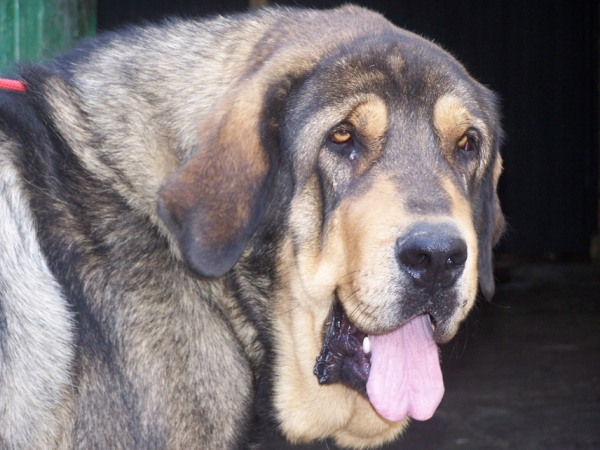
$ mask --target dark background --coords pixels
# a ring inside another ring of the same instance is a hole
[[[500,196],[509,227],[499,247],[499,254],[542,257],[548,259],[584,259],[589,257],[591,239],[598,233],[598,72],[598,1],[546,0],[502,1],[488,0],[361,0],[353,2],[379,11],[396,24],[434,40],[464,63],[473,76],[498,93],[502,100],[506,142],[503,149],[505,168],[500,184]],[[98,27],[101,31],[147,20],[159,20],[166,15],[195,16],[246,10],[248,2],[244,0],[222,0],[214,3],[195,0],[98,0]],[[278,4],[295,6],[332,7],[346,2],[334,0],[280,0]]]

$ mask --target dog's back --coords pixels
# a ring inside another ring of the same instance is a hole
[[[229,35],[237,20],[224,19],[206,23],[173,22],[144,29],[130,29],[89,43],[49,65],[25,67],[22,73],[28,92],[0,92],[0,326],[0,445],[4,448],[236,448],[246,441],[252,398],[252,377],[244,353],[215,296],[223,293],[191,276],[183,263],[174,258],[156,213],[157,187],[192,150],[202,114],[228,84],[227,76],[235,76],[216,40],[218,30]]]

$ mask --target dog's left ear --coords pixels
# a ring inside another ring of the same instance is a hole
[[[482,181],[477,202],[476,226],[477,230],[479,249],[478,263],[479,283],[482,293],[489,302],[495,293],[495,284],[493,270],[493,260],[492,250],[494,246],[498,241],[504,229],[505,221],[500,206],[497,190],[498,180],[502,171],[502,159],[496,147],[494,159]]]
[[[263,102],[260,97],[260,90],[248,87],[234,91],[220,104],[213,115],[200,126],[200,143],[196,152],[159,190],[158,212],[162,219],[177,239],[184,257],[193,270],[202,276],[211,277],[222,276],[235,265],[261,218],[266,194],[271,179],[270,174],[272,162],[261,142],[259,121]]]

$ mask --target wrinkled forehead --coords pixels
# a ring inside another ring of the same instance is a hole
[[[471,78],[462,66],[449,54],[437,46],[413,34],[399,33],[359,39],[335,48],[316,65],[309,74],[304,76],[297,90],[288,115],[300,126],[311,121],[314,114],[319,114],[330,123],[340,121],[368,96],[378,95],[392,113],[389,117],[421,119],[431,117],[437,99],[446,94],[458,99],[468,109],[476,113],[485,111],[493,100],[493,94]]]
[[[318,148],[328,129],[357,115],[358,110],[367,111],[372,117],[362,114],[365,124],[375,121],[380,125],[385,119],[385,136],[396,143],[396,149],[426,148],[433,149],[440,137],[453,136],[471,126],[481,127],[486,137],[493,134],[493,125],[497,120],[493,94],[470,77],[461,65],[450,55],[435,45],[409,33],[360,39],[336,49],[303,78],[291,97],[284,121],[289,140],[302,138],[307,147]],[[314,162],[314,155],[304,153],[298,156],[297,161]],[[391,147],[386,153],[395,152]],[[395,159],[391,153],[387,159]]]
[[[362,74],[362,79],[367,80],[369,74],[380,74],[384,77],[401,92],[403,87],[410,87],[415,97],[420,98],[426,97],[437,86],[449,85],[448,81],[454,82],[472,80],[463,67],[454,57],[435,44],[407,31],[398,29],[395,33],[383,33],[378,36],[371,36],[356,39],[346,45],[337,46],[323,62],[317,72],[322,69],[317,75],[325,78],[333,76],[337,80],[349,81],[356,78],[356,74]]]

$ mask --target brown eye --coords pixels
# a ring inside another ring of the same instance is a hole
[[[467,135],[465,135],[458,141],[457,146],[458,148],[464,151],[469,152],[475,149],[475,145],[472,138],[471,138]]]
[[[337,130],[332,136],[332,141],[339,144],[346,143],[351,140],[351,134],[349,131],[345,130]]]

